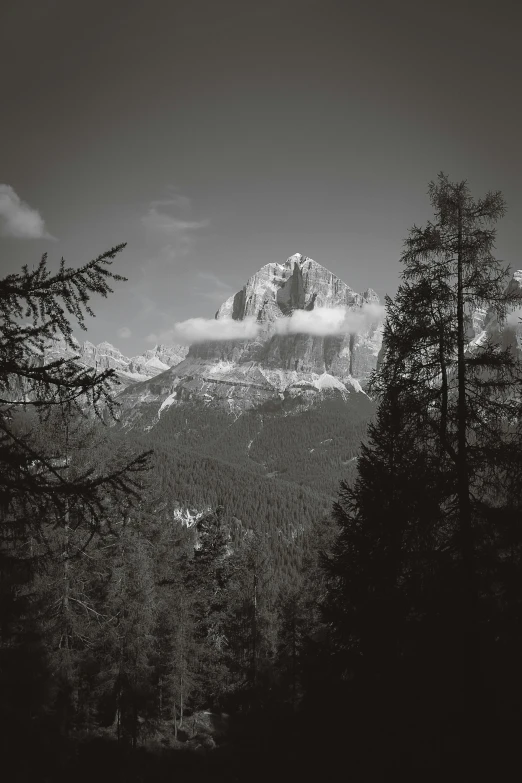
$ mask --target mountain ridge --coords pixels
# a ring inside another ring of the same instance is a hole
[[[131,384],[147,380],[169,369],[184,359],[188,351],[188,346],[159,344],[141,354],[131,357],[124,356],[119,349],[107,341],[103,341],[97,345],[87,340],[81,343],[74,336],[72,340],[77,350],[72,350],[63,338],[56,338],[46,347],[45,354],[46,360],[75,358],[78,362],[88,367],[95,367],[100,370],[113,369],[120,384],[125,387]]]

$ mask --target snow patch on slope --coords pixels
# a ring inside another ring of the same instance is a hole
[[[159,372],[163,372],[171,368],[163,362],[157,357],[153,357],[145,362],[145,366],[153,369],[157,369]]]
[[[175,391],[169,395],[163,402],[160,407],[158,411],[158,418],[160,417],[163,410],[167,410],[170,406],[176,403],[176,393]]]
[[[347,390],[344,384],[337,378],[325,372],[312,381],[312,385],[314,385],[317,389],[321,390],[328,389],[337,389],[343,391]]]

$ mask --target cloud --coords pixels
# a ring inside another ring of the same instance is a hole
[[[155,232],[164,234],[170,237],[179,237],[179,235],[202,228],[208,225],[208,221],[191,221],[180,219],[159,210],[155,207],[150,207],[148,211],[142,218],[142,223],[148,228]]]
[[[119,338],[125,339],[130,338],[132,334],[131,330],[127,327],[125,326],[118,329],[117,333]]]
[[[325,336],[363,331],[371,326],[380,325],[384,319],[385,307],[371,302],[355,310],[344,307],[329,308],[319,307],[311,311],[297,310],[289,317],[278,319],[275,323],[275,329],[278,334],[307,334]],[[239,322],[230,318],[216,319],[193,318],[177,323],[171,328],[150,335],[146,338],[150,343],[189,344],[208,341],[243,340],[253,339],[259,334],[260,325],[252,316]]]
[[[254,318],[247,318],[241,321],[237,321],[230,318],[226,319],[218,319],[192,318],[181,322],[176,323],[173,328],[163,331],[158,334],[154,333],[147,337],[148,341],[154,343],[181,344],[190,345],[194,343],[209,341],[234,340],[246,340],[255,338],[259,331],[259,325]]]
[[[196,294],[211,301],[222,303],[235,293],[232,288],[226,283],[221,280],[212,272],[199,272],[198,277],[213,287],[207,291],[197,291]]]
[[[26,239],[56,239],[47,232],[44,221],[39,212],[22,201],[12,187],[6,184],[0,184],[0,230],[3,235]]]
[[[141,218],[141,223],[145,231],[145,238],[146,256],[140,267],[143,276],[150,279],[165,274],[170,274],[174,262],[187,256],[191,250],[198,232],[209,224],[209,220],[199,220],[191,219],[191,202],[187,197],[177,194],[169,194],[168,198],[149,202],[148,208]]]
[[[176,194],[167,199],[151,201],[147,213],[141,217],[142,224],[147,229],[150,240],[162,243],[162,254],[173,257],[177,254],[186,254],[190,248],[195,233],[208,225],[208,220],[190,220],[183,216],[191,207],[191,202],[187,197]]]
[[[290,317],[278,319],[276,323],[276,331],[280,334],[309,334],[319,336],[339,335],[364,331],[372,325],[379,324],[384,320],[385,312],[384,306],[374,303],[368,303],[357,309],[350,309],[346,307],[336,307],[332,308],[318,307],[310,311],[300,310],[294,311]]]
[[[191,208],[192,202],[190,198],[176,192],[174,188],[168,186],[167,191],[170,194],[168,198],[150,201],[150,206],[155,208],[160,207],[164,207],[175,208],[183,211]]]
[[[218,288],[225,289],[229,289],[229,285],[218,278],[214,273],[210,272],[203,272],[198,272],[198,277],[203,280],[208,281],[215,285]]]
[[[333,308],[318,307],[313,310],[309,311],[300,310],[294,311],[290,317],[278,319],[276,323],[276,331],[280,334],[293,334],[302,333],[323,336],[334,334],[341,334],[345,318],[345,308],[341,307]]]

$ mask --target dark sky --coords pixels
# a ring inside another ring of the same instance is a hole
[[[109,300],[94,303],[98,316],[90,325],[88,337],[95,342],[108,338],[129,355],[141,351],[176,322],[194,316],[211,317],[221,302],[263,264],[301,251],[326,266],[359,292],[371,285],[380,295],[393,294],[398,283],[400,251],[409,228],[428,219],[427,183],[442,170],[454,180],[466,178],[476,196],[500,188],[508,202],[508,215],[499,225],[498,254],[516,268],[521,267],[520,236],[522,222],[521,155],[522,124],[520,35],[522,18],[519,2],[372,0],[87,0],[4,0],[0,9],[1,105],[0,181],[11,210],[16,196],[39,212],[52,239],[0,236],[1,271],[12,271],[25,262],[32,264],[47,250],[54,264],[62,255],[75,266],[122,240],[129,243],[115,267],[129,278]],[[45,233],[32,224],[32,235]]]

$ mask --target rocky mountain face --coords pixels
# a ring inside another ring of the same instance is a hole
[[[362,391],[365,382],[375,366],[382,341],[382,329],[372,307],[379,304],[379,298],[371,288],[360,295],[316,261],[297,253],[282,263],[268,263],[252,276],[241,290],[222,304],[215,316],[216,320],[231,319],[235,321],[254,320],[259,330],[254,339],[242,340],[207,341],[193,344],[183,362],[152,379],[129,387],[119,397],[125,417],[132,419],[146,407],[158,418],[172,405],[188,401],[215,403],[233,412],[242,412],[291,397],[310,404],[322,396],[334,392],[344,395]],[[320,329],[291,327],[291,318],[298,313],[312,314],[319,308],[330,310],[341,307],[354,316],[352,328],[329,334]]]
[[[360,295],[325,268],[310,258],[297,253],[287,259],[284,264],[268,263],[251,277],[241,291],[228,299],[216,312],[216,319],[231,317],[236,321],[251,317],[262,326],[257,340],[233,344],[201,343],[192,347],[188,357],[234,361],[241,364],[252,361],[271,369],[320,374],[327,373],[340,378],[347,377],[364,380],[375,367],[375,357],[381,343],[381,334],[377,323],[369,324],[364,329],[340,335],[324,336],[299,333],[288,335],[278,334],[274,327],[298,310],[309,311],[319,308],[347,307],[355,311],[359,310],[366,304],[379,304],[379,297],[371,288]]]
[[[188,346],[172,345],[174,346],[158,345],[140,355],[129,358],[125,356],[109,342],[103,342],[97,345],[87,341],[81,343],[72,338],[77,350],[72,351],[63,339],[58,339],[53,342],[46,351],[46,360],[75,357],[80,363],[90,367],[96,367],[100,370],[114,369],[121,385],[125,386],[150,379],[176,365],[184,359],[188,350]]]

